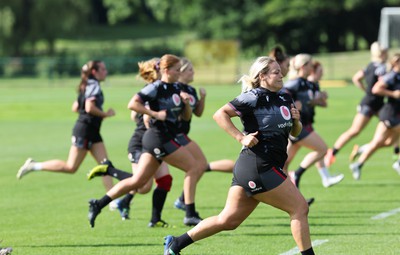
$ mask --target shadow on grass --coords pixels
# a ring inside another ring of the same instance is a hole
[[[344,232],[332,233],[312,233],[313,237],[319,236],[323,237],[332,236],[389,236],[393,235],[394,236],[398,235],[398,233],[378,233],[374,232],[366,233],[367,232],[361,233],[357,231],[358,232],[350,232],[342,233]],[[254,236],[265,237],[284,236],[292,236],[290,232],[288,233],[246,233],[240,234],[238,235],[247,236]]]
[[[84,247],[93,248],[98,247],[100,248],[105,247],[141,247],[139,246],[145,247],[160,246],[160,244],[156,244],[136,243],[128,243],[130,244],[124,243],[118,243],[106,244],[102,243],[104,244],[66,244],[40,245],[20,246],[18,247],[37,248],[75,248]]]

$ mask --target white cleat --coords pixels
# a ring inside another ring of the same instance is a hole
[[[324,178],[322,181],[322,185],[326,188],[330,187],[341,182],[344,178],[344,174],[338,174],[340,175],[333,176],[327,177],[329,178]]]
[[[392,166],[395,171],[400,175],[400,163],[398,159],[397,162],[396,160]]]
[[[112,200],[109,204],[109,209],[110,211],[114,211],[118,209],[118,207],[119,199],[114,199],[116,200]]]
[[[25,162],[24,164],[19,170],[16,177],[18,178],[16,179],[20,179],[25,175],[33,171],[33,165],[35,162],[32,158],[28,158]]]
[[[6,247],[4,248],[0,248],[0,255],[8,255],[12,253],[13,249],[10,247]]]
[[[361,176],[361,170],[358,162],[357,162],[350,164],[350,166],[349,167],[352,173],[353,178],[356,180],[360,180]]]

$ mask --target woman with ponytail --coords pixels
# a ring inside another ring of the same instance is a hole
[[[104,159],[108,157],[106,149],[100,132],[101,124],[104,119],[115,115],[115,111],[111,108],[106,111],[103,110],[104,96],[100,86],[100,82],[105,80],[107,76],[107,69],[103,61],[96,60],[87,62],[82,68],[81,73],[81,81],[78,86],[78,96],[77,100],[73,102],[72,111],[77,112],[79,116],[73,129],[72,138],[72,143],[67,161],[56,159],[41,162],[37,162],[29,157],[24,164],[19,170],[16,177],[20,179],[28,173],[40,171],[47,171],[72,174],[76,172],[85,158],[89,151],[94,158],[99,163]],[[108,191],[113,185],[111,177],[105,176],[103,179],[103,184]]]

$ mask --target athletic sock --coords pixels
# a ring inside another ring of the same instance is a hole
[[[121,180],[129,178],[133,176],[133,174],[117,169],[116,168],[112,166],[108,166],[107,170],[107,174],[119,180]]]
[[[330,176],[330,174],[327,168],[325,167],[321,167],[323,168],[318,169],[318,171],[322,179],[328,179]]]
[[[184,193],[182,190],[181,196],[180,194],[179,200],[184,203]]]
[[[98,199],[98,204],[100,208],[101,209],[108,205],[112,200],[108,195],[103,196],[99,201]]]
[[[358,153],[361,154],[368,148],[369,144],[365,144],[361,146],[358,148]]]
[[[172,244],[171,249],[176,253],[180,252],[180,251],[194,242],[191,238],[187,233],[184,233],[184,234],[176,238],[174,243]]]
[[[302,175],[306,170],[306,169],[301,167],[300,165],[299,167],[295,172],[295,183],[298,188],[299,186],[300,179]]]
[[[132,199],[133,199],[134,195],[135,194],[131,194],[129,193],[125,195],[123,199],[120,200],[120,204],[124,206],[121,207],[125,208],[129,207],[130,204]]]
[[[312,247],[304,251],[301,251],[301,254],[304,255],[315,255],[315,254]]]
[[[155,188],[153,192],[152,205],[152,215],[151,222],[154,223],[155,223],[161,220],[161,215],[166,199],[168,191],[161,189],[157,187],[158,188]]]
[[[36,162],[35,164],[34,162],[32,169],[35,171],[39,171],[43,169],[42,164],[41,162]]]
[[[191,203],[193,204],[185,204],[186,212],[186,217],[197,217],[197,214],[195,210],[195,203]]]

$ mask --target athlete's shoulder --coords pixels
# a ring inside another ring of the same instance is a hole
[[[86,87],[86,89],[85,93],[86,97],[88,97],[96,95],[101,93],[101,89],[99,83],[96,79],[88,79]]]
[[[297,78],[289,80],[284,83],[284,87],[290,90],[297,90],[300,86],[301,84],[302,86],[302,81],[304,81],[300,78]]]
[[[392,70],[386,74],[382,77],[383,81],[387,84],[390,84],[400,82],[400,74]]]
[[[90,87],[95,87],[100,86],[98,81],[95,79],[88,79],[87,81],[87,85],[85,86]]]

